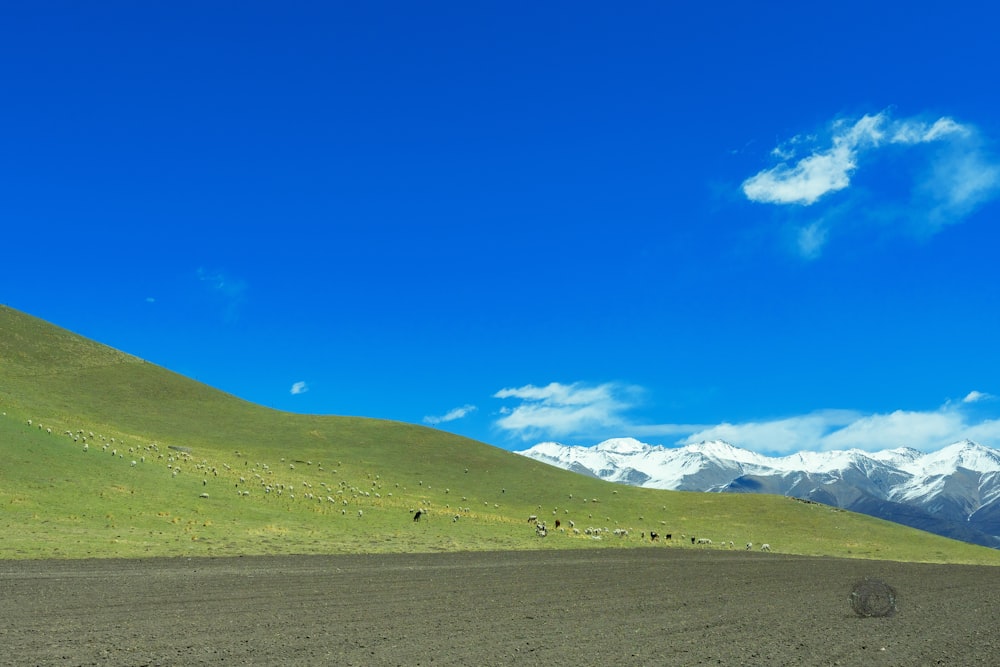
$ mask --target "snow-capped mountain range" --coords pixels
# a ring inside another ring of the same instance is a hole
[[[610,481],[651,488],[709,492],[772,493],[814,501],[875,516],[957,539],[993,547],[1000,547],[1000,451],[969,441],[958,442],[928,454],[908,447],[874,452],[856,450],[821,452],[802,452],[782,457],[765,456],[718,440],[679,447],[666,447],[646,444],[632,438],[616,438],[589,448],[544,442],[517,453],[565,469]]]

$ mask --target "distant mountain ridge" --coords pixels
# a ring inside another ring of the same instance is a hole
[[[631,438],[615,438],[591,447],[569,446],[547,441],[517,453],[541,462],[613,482],[651,488],[711,492],[778,494],[822,503],[878,517],[959,540],[996,548],[1000,547],[1000,451],[966,440],[927,454],[907,447],[873,452],[854,449],[828,452],[801,452],[782,457],[769,457],[716,440],[678,447],[650,445]]]

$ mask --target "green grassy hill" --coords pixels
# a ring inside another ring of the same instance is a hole
[[[1000,564],[1000,552],[962,543],[857,514],[775,496],[685,493],[621,486],[570,473],[482,443],[416,425],[354,417],[295,415],[257,406],[9,308],[0,308],[0,559],[434,551],[461,550],[602,548],[626,546],[665,548],[668,542],[650,543],[648,532],[671,533],[673,548],[722,548],[769,542],[775,552],[913,561]],[[549,525],[548,537],[538,537],[526,518],[533,514]],[[692,546],[691,536],[711,538],[712,546]],[[419,523],[411,519],[418,507],[427,512]]]

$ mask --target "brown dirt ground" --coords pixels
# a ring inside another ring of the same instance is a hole
[[[62,561],[0,561],[0,665],[576,665],[997,665],[1000,569],[798,557],[740,551],[647,548],[629,550],[457,553],[445,554]],[[899,613],[887,618],[858,618],[848,604],[852,584],[867,576],[882,578],[899,592]]]

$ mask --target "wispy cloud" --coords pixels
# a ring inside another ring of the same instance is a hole
[[[807,259],[812,259],[818,256],[826,242],[828,233],[826,228],[821,221],[816,221],[803,227],[798,231],[797,236],[798,254]]]
[[[450,422],[458,420],[477,410],[475,405],[467,404],[463,406],[455,408],[440,416],[425,416],[423,419],[424,423],[435,425],[437,424]]]
[[[293,384],[290,389],[290,393],[293,395],[297,395],[305,393],[309,390],[307,383],[303,381],[298,381]]]
[[[904,225],[910,233],[927,236],[961,220],[1000,194],[1000,161],[984,148],[984,142],[977,127],[944,116],[931,122],[918,118],[894,119],[889,109],[854,120],[841,119],[831,123],[822,133],[792,137],[770,152],[778,162],[743,181],[742,192],[750,201],[809,210],[810,219],[800,223],[797,250],[806,259],[818,257],[832,230],[851,221]],[[849,193],[857,175],[867,174],[865,192],[854,197]],[[834,210],[820,205],[833,201]],[[881,159],[895,157],[896,162]]]
[[[217,299],[221,303],[223,318],[228,322],[232,322],[238,319],[240,309],[247,299],[248,287],[246,282],[229,275],[221,271],[210,271],[200,267],[196,271],[196,276],[198,280],[213,298]]]
[[[638,393],[638,388],[614,383],[587,385],[583,383],[563,384],[554,382],[544,386],[525,385],[517,388],[505,388],[495,393],[494,398],[513,399],[519,401],[514,407],[506,406],[501,409],[501,417],[495,422],[498,427],[525,440],[541,437],[562,437],[567,435],[600,432],[606,432],[610,429],[620,429],[627,424],[623,414],[634,406],[632,398]]]

